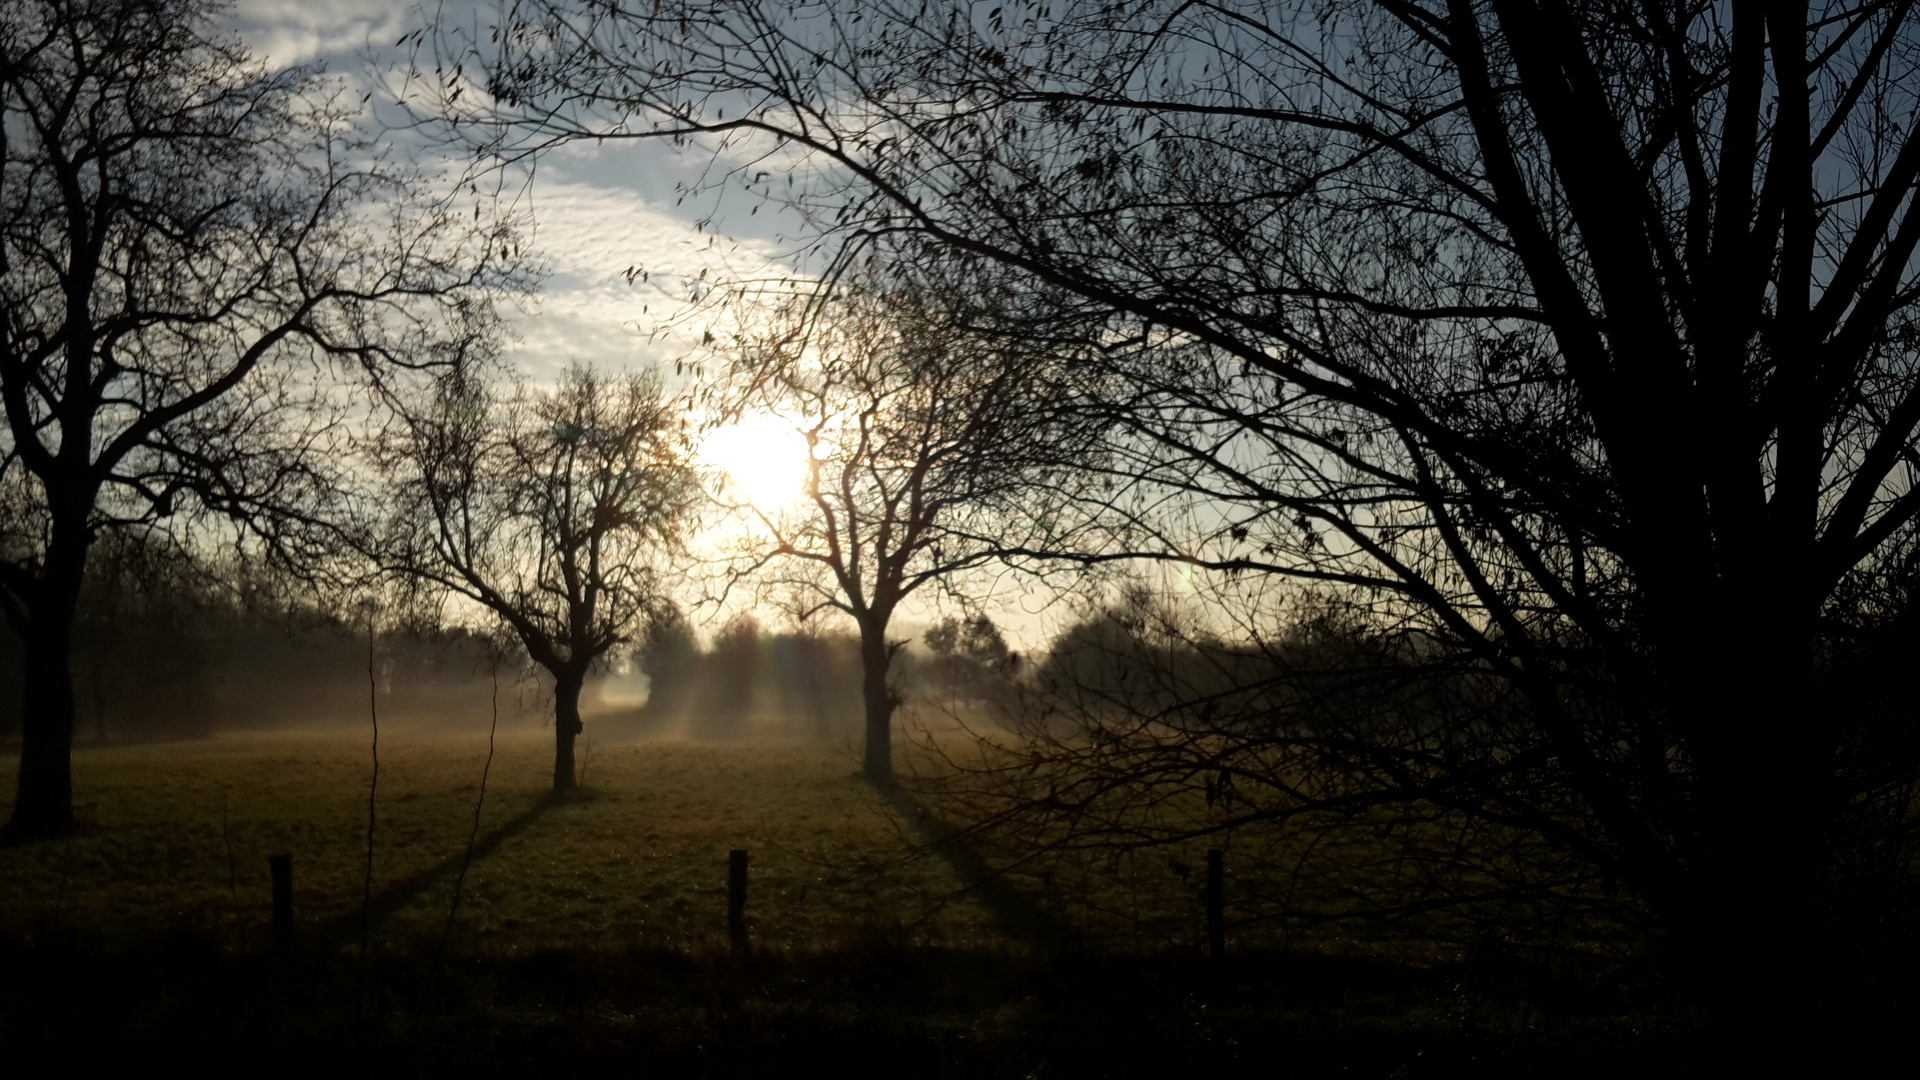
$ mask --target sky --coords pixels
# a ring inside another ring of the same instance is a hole
[[[789,272],[775,218],[737,214],[738,221],[720,219],[704,232],[695,223],[715,212],[712,196],[679,202],[674,183],[694,178],[710,159],[701,151],[677,152],[661,141],[598,146],[576,145],[544,156],[529,190],[535,224],[534,245],[550,271],[536,307],[516,320],[521,337],[513,357],[526,374],[538,382],[574,360],[615,368],[685,358],[719,314],[687,322],[683,283],[724,274],[783,276]],[[362,89],[392,78],[406,58],[396,42],[423,21],[422,9],[373,0],[238,0],[233,9],[233,27],[256,54],[276,65],[315,64]],[[484,28],[493,8],[491,0],[459,0],[433,10]],[[628,282],[625,271],[638,264],[651,272],[646,281]],[[680,316],[675,333],[652,333]]]
[[[569,363],[583,362],[614,370],[654,364],[671,373],[675,361],[693,356],[705,330],[724,339],[729,313],[687,308],[684,285],[701,277],[780,277],[791,273],[793,242],[778,235],[783,219],[778,214],[718,213],[711,196],[679,202],[675,184],[698,177],[712,159],[706,150],[676,151],[665,142],[636,142],[569,146],[543,156],[527,192],[535,224],[533,243],[550,271],[538,298],[514,319],[519,338],[508,357],[531,381],[545,382]],[[376,0],[236,0],[232,26],[253,51],[274,65],[317,64],[360,89],[372,89],[393,76],[407,57],[395,43],[424,20],[420,9]],[[1049,598],[1011,590],[986,606],[1017,647],[1032,648],[1044,638]],[[452,0],[437,10],[481,28],[488,25],[493,0]],[[926,601],[902,611],[902,624],[930,622],[944,613]],[[704,613],[709,629],[738,609],[738,605]],[[637,264],[650,272],[646,281],[628,281],[627,270]]]

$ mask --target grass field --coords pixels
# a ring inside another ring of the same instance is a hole
[[[668,736],[597,744],[583,754],[584,791],[567,804],[550,802],[551,735],[523,717],[501,729],[477,835],[473,810],[488,747],[484,728],[391,722],[382,730],[371,902],[365,892],[371,746],[366,729],[226,734],[189,742],[76,747],[74,763],[79,830],[68,840],[0,850],[0,936],[24,944],[70,937],[107,949],[175,933],[216,940],[237,953],[265,947],[269,904],[268,854],[294,855],[296,916],[302,937],[357,947],[364,901],[377,945],[388,948],[438,947],[470,836],[477,842],[448,947],[507,955],[542,949],[664,948],[697,951],[724,945],[726,853],[743,847],[752,860],[748,918],[756,947],[807,953],[883,938],[896,944],[1021,949],[1068,934],[1084,945],[1131,953],[1196,952],[1205,936],[1201,873],[1207,841],[1114,857],[1064,855],[1016,861],[1011,853],[960,851],[927,849],[927,823],[911,804],[885,798],[860,776],[852,753],[821,742],[765,739],[706,742]],[[1275,948],[1285,943],[1279,925],[1255,921],[1234,931],[1236,947]],[[1310,944],[1319,951],[1367,951],[1343,932],[1320,933]],[[16,758],[0,758],[0,792],[11,795]],[[1252,866],[1239,866],[1233,890],[1263,885]]]
[[[905,826],[839,750],[797,742],[703,744],[674,738],[596,746],[586,757],[585,792],[575,802],[550,804],[551,735],[522,720],[500,734],[479,827],[480,851],[467,875],[451,941],[458,948],[506,955],[540,949],[668,948],[697,951],[724,942],[727,852],[742,847],[752,857],[749,921],[757,946],[779,950],[821,950],[880,934],[919,943],[978,945],[993,935],[993,919],[965,894],[946,861],[917,854]],[[193,742],[76,748],[74,769],[80,829],[70,840],[0,850],[0,932],[23,944],[76,933],[95,945],[129,944],[172,932],[217,938],[239,952],[264,946],[270,898],[267,855],[294,855],[296,917],[301,936],[357,944],[365,884],[370,746],[366,731],[225,734]],[[487,750],[485,733],[452,735],[443,728],[390,723],[382,733],[372,883],[376,937],[389,948],[439,943],[474,820],[474,805]],[[14,759],[5,759],[0,790],[12,793]]]
[[[1033,862],[977,888],[982,863],[928,848],[926,822],[864,782],[847,750],[794,740],[703,742],[673,737],[597,743],[584,757],[584,792],[565,804],[550,801],[551,734],[524,717],[502,725],[457,919],[441,948],[488,748],[484,727],[389,722],[382,729],[371,899],[365,879],[370,748],[366,729],[222,734],[195,742],[77,747],[74,767],[80,827],[70,838],[0,849],[0,1040],[77,1052],[194,1053],[235,1061],[289,1054],[280,1072],[541,1074],[784,1075],[827,1066],[844,1075],[894,1075],[903,1056],[913,1076],[1153,1076],[1172,1067],[1267,1068],[1284,1057],[1291,1075],[1444,1075],[1466,1063],[1486,1074],[1523,1074],[1579,1044],[1590,1075],[1658,1048],[1606,992],[1560,1010],[1581,1020],[1553,1021],[1538,987],[1444,961],[1397,966],[1336,933],[1283,952],[1263,922],[1239,928],[1231,962],[1204,961],[1198,874],[1172,874],[1169,864],[1203,852],[1158,850],[1140,859]],[[269,853],[294,855],[297,950],[287,957],[269,950]],[[733,957],[725,941],[726,859],[734,847],[752,854],[747,910],[754,954]],[[1080,943],[1070,952],[1042,946],[1040,922]],[[0,758],[0,792],[11,795],[17,758]],[[371,947],[359,950],[363,913]]]

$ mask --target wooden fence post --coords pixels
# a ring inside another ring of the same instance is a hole
[[[1207,891],[1206,900],[1209,950],[1211,957],[1217,960],[1224,956],[1224,851],[1214,847],[1207,852]]]
[[[737,952],[744,952],[748,947],[748,938],[744,913],[747,886],[748,854],[746,850],[734,849],[729,854],[728,895],[728,929],[732,948]]]
[[[275,951],[286,952],[291,948],[293,933],[292,900],[292,856],[288,854],[276,854],[268,856],[272,881],[272,943]]]

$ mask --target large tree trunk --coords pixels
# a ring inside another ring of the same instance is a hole
[[[1817,817],[1817,808],[1793,795],[1806,771],[1776,754],[1755,754],[1748,777],[1717,784],[1710,815],[1720,821],[1708,826],[1690,921],[1676,928],[1698,938],[1687,958],[1699,965],[1692,978],[1717,1043],[1730,1062],[1759,1064],[1766,1059],[1797,1073],[1833,1021],[1835,966],[1822,902],[1825,854],[1809,822],[1793,819]],[[1745,822],[1734,822],[1744,809]]]
[[[863,766],[865,774],[875,782],[890,782],[893,776],[891,721],[896,702],[888,680],[891,657],[885,639],[886,621],[876,619],[861,621],[861,655],[863,671],[863,698],[866,724]]]
[[[571,792],[577,788],[574,751],[577,736],[584,730],[579,714],[579,699],[584,679],[582,673],[556,674],[554,723],[556,744],[553,776],[553,792],[562,794]]]
[[[1791,613],[1767,611],[1772,593],[1745,603],[1731,597],[1719,608],[1732,616],[1697,647],[1676,696],[1692,713],[1683,722],[1698,778],[1694,798],[1694,851],[1684,852],[1689,878],[1682,914],[1668,920],[1719,1042],[1739,1059],[1797,1063],[1817,1042],[1835,971],[1826,892],[1830,868],[1827,840],[1833,813],[1832,749],[1814,689],[1810,622]]]
[[[23,681],[22,746],[15,805],[6,830],[10,836],[26,838],[57,835],[73,825],[71,753],[74,730],[74,698],[71,674],[71,638],[86,559],[87,541],[84,528],[57,529],[27,613],[31,625],[25,641]]]

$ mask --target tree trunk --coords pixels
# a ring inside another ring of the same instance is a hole
[[[1825,897],[1829,867],[1826,841],[1832,814],[1831,746],[1813,693],[1810,633],[1803,620],[1732,599],[1721,607],[1734,616],[1695,652],[1691,671],[1680,679],[1698,780],[1696,799],[1697,847],[1689,856],[1691,886],[1683,917],[1672,921],[1710,1023],[1730,1061],[1799,1063],[1813,1047],[1833,1002],[1831,939]]]
[[[579,699],[584,679],[583,674],[556,674],[554,720],[556,747],[553,776],[553,792],[558,793],[570,793],[577,788],[574,751],[577,736],[584,730],[579,714]]]
[[[13,837],[39,837],[60,834],[73,825],[71,751],[74,732],[74,697],[71,674],[72,630],[85,566],[87,545],[84,530],[56,530],[55,542],[50,546],[44,575],[38,582],[28,611],[31,627],[25,642],[23,679],[22,742],[16,801],[6,831]]]
[[[896,702],[888,682],[891,657],[885,640],[886,622],[878,619],[861,622],[861,655],[863,671],[863,696],[866,726],[863,765],[866,776],[877,782],[890,782],[893,776],[891,721]]]
[[[1716,1043],[1730,1064],[1773,1062],[1799,1073],[1833,1019],[1834,967],[1821,897],[1824,860],[1811,823],[1792,819],[1817,816],[1817,808],[1792,793],[1805,771],[1773,754],[1771,763],[1755,759],[1751,777],[1715,785],[1715,800],[1736,803],[1709,808],[1718,822],[1706,829],[1702,872],[1698,872],[1691,921],[1681,929],[1698,939],[1687,958],[1700,966],[1693,978]],[[1745,822],[1730,821],[1746,809]]]

